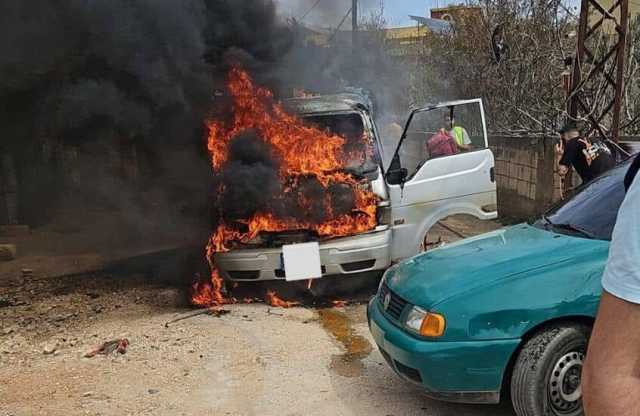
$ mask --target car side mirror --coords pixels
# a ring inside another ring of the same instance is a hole
[[[388,183],[394,185],[403,184],[408,176],[408,170],[405,168],[397,168],[399,169],[394,169],[387,171],[386,178]]]

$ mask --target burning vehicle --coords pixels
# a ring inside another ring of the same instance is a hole
[[[218,292],[223,280],[234,281],[299,280],[332,275],[349,275],[386,269],[391,263],[416,254],[424,249],[427,233],[436,222],[450,215],[467,214],[483,219],[497,218],[493,153],[488,149],[485,119],[481,99],[457,101],[416,109],[410,115],[388,169],[383,165],[382,142],[373,119],[371,102],[357,93],[290,99],[279,104],[269,90],[257,86],[246,72],[236,68],[231,71],[229,87],[233,102],[233,117],[209,122],[209,149],[219,182],[216,193],[219,222],[209,242],[207,254],[212,270],[212,281],[195,285],[194,303],[199,304],[223,304]],[[429,155],[426,139],[446,128],[446,120],[462,121],[470,145],[466,151],[440,157]],[[287,249],[305,248],[287,259]]]

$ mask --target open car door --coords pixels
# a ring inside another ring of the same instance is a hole
[[[486,123],[482,100],[475,99],[442,103],[413,110],[409,117],[394,155],[385,175],[392,205],[393,246],[392,259],[396,261],[417,254],[422,248],[428,231],[438,221],[453,214],[469,214],[481,219],[493,219],[497,217],[496,187],[494,169],[494,157],[488,146]]]

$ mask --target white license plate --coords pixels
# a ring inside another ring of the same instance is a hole
[[[315,242],[308,243],[289,245],[282,246],[282,258],[285,274],[286,281],[293,281],[313,279],[322,277],[319,243]]]

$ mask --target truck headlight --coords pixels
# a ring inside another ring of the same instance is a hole
[[[444,316],[436,313],[426,311],[419,307],[415,306],[409,311],[405,320],[404,325],[408,330],[422,336],[429,337],[439,337],[444,334],[446,323]]]
[[[380,204],[382,205],[378,205],[376,212],[376,217],[377,225],[389,225],[391,222],[391,206],[388,204]]]

